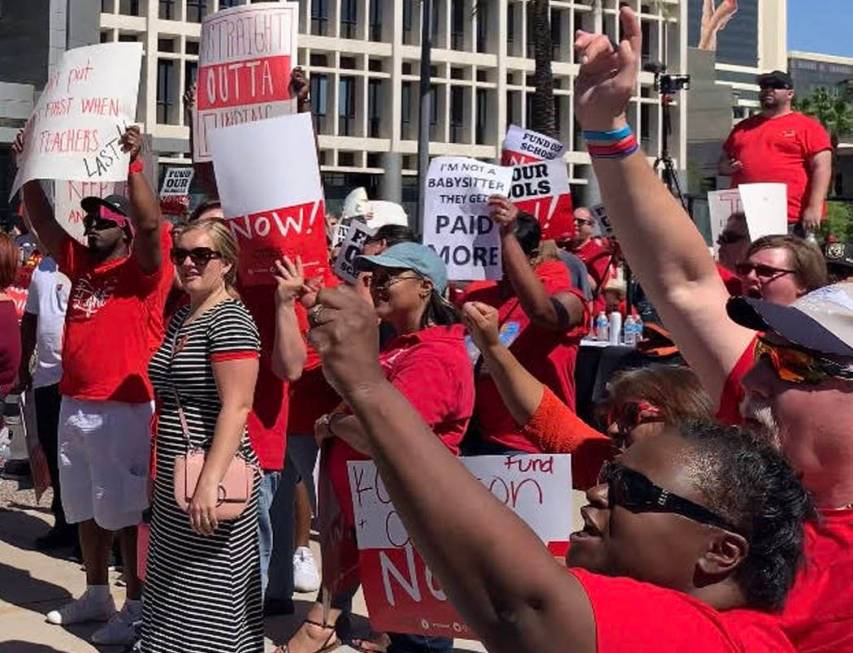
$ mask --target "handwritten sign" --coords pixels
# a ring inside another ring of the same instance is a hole
[[[510,196],[512,169],[493,165],[462,157],[437,157],[431,162],[426,183],[425,212],[423,242],[433,248],[446,264],[450,280],[471,280],[500,279],[502,274],[499,228],[491,221],[487,204],[490,195]]]
[[[337,276],[350,283],[355,283],[358,277],[355,267],[355,258],[361,253],[365,243],[375,232],[360,221],[354,220],[350,224],[345,238],[342,243],[334,265],[334,271]]]
[[[565,238],[570,237],[574,232],[574,221],[569,179],[565,163],[561,160],[551,160],[520,165],[513,168],[513,178],[510,198],[519,210],[531,214],[539,221],[542,232],[542,240]]]
[[[126,182],[86,182],[58,180],[54,182],[54,210],[55,216],[60,225],[74,238],[80,242],[85,244],[83,220],[85,212],[80,205],[82,199],[89,196],[106,197],[112,194],[127,195]]]
[[[375,630],[450,637],[477,638],[448,601],[439,584],[414,547],[373,463],[348,462],[349,479],[353,502],[360,564],[360,575],[372,626]],[[471,473],[487,487],[494,496],[521,517],[555,554],[564,554],[572,527],[571,456],[545,454],[471,457],[460,459]]]
[[[723,231],[731,215],[743,211],[740,192],[737,188],[708,192],[708,197],[711,238],[715,253],[719,247],[717,243],[719,236]]]
[[[501,160],[501,164],[505,166],[522,164],[545,160],[549,160],[562,158],[565,152],[565,146],[557,140],[531,130],[527,130],[515,125],[510,125],[503,144]]]
[[[254,4],[212,13],[203,20],[200,47],[196,105],[194,109],[194,161],[210,161],[212,157],[210,134],[221,128],[296,113],[296,103],[290,92],[290,80],[297,49],[298,3],[289,2]]]
[[[248,285],[273,284],[274,261],[285,254],[293,258],[301,256],[308,278],[327,273],[329,265],[326,248],[324,199],[310,113],[302,113],[228,127],[211,132],[211,147],[214,157],[214,168],[224,214],[241,247],[238,273],[242,283]]]
[[[19,158],[19,168],[12,187],[12,196],[26,182],[35,179],[65,179],[77,181],[121,181],[126,179],[129,156],[121,151],[119,141],[126,127],[135,117],[142,50],[142,43],[109,43],[73,49],[65,52],[59,65],[50,77],[32,115],[25,128],[23,153]]]
[[[160,198],[188,195],[194,174],[194,170],[189,167],[171,167],[166,170],[160,194]]]

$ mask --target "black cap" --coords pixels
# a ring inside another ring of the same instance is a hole
[[[827,264],[832,265],[838,265],[853,268],[853,243],[831,243],[826,246],[824,254]]]
[[[126,217],[130,217],[130,207],[129,200],[123,196],[118,194],[114,194],[103,198],[95,196],[89,196],[82,199],[80,203],[82,209],[88,213],[93,213],[97,211],[100,206],[104,206]]]
[[[790,75],[786,72],[779,70],[775,70],[768,73],[762,74],[757,77],[757,84],[761,87],[768,86],[779,87],[789,89],[793,89],[794,87],[793,81]]]

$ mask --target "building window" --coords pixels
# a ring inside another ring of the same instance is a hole
[[[166,59],[159,59],[157,66],[157,93],[156,97],[157,107],[157,123],[162,124],[168,124],[171,111],[174,101],[172,90],[172,82],[174,66],[174,61]]]
[[[413,22],[415,9],[414,4],[415,0],[403,0],[403,14],[402,18],[403,26],[403,40],[405,44],[413,45]]]
[[[437,140],[438,126],[438,114],[439,110],[438,95],[438,87],[431,83],[430,88],[430,140]]]
[[[401,137],[405,139],[408,138],[410,129],[412,124],[412,94],[413,85],[410,83],[404,83],[401,88]]]
[[[101,31],[100,34],[100,43],[104,43],[112,41],[111,40],[111,36],[110,32],[106,31]]]
[[[234,8],[232,7],[240,6],[244,4],[244,0],[220,0],[219,5],[219,9]]]
[[[159,15],[160,19],[167,20],[175,20],[175,0],[159,0]]]
[[[341,77],[339,81],[339,112],[339,135],[346,136],[351,136],[354,130],[356,114],[355,81],[354,77]]]
[[[138,40],[137,35],[135,34],[124,33],[120,33],[118,37],[118,42],[137,42]]]
[[[316,116],[323,118],[327,115],[328,87],[328,79],[327,75],[321,74],[312,74],[310,77],[310,84],[311,86],[310,93],[314,112]]]
[[[508,50],[512,51],[515,38],[516,18],[516,8],[514,4],[509,4],[507,8],[507,38]]]
[[[101,0],[101,13],[113,13],[114,9],[114,4],[113,0]]]
[[[458,86],[451,87],[450,102],[450,141],[456,143],[462,141],[465,119],[465,104],[464,100],[465,88]]]
[[[201,23],[207,11],[207,0],[186,0],[187,21],[192,22]]]
[[[375,42],[380,42],[382,39],[382,0],[372,0],[370,7],[370,39]]]
[[[487,120],[487,113],[488,109],[487,102],[487,91],[484,89],[477,89],[476,94],[476,109],[475,132],[475,139],[478,144],[483,144],[486,142]]]
[[[369,79],[368,84],[368,136],[374,138],[380,137],[380,128],[382,108],[382,89],[381,80],[375,79]]]
[[[355,38],[357,30],[357,0],[341,0],[341,36],[344,38]]]
[[[329,11],[328,0],[312,0],[311,5],[311,30],[313,34],[322,35],[326,35],[328,30],[328,19]]]
[[[477,29],[477,51],[481,53],[485,53],[488,47],[489,13],[489,4],[487,0],[481,0],[477,5],[476,11]]]
[[[465,22],[465,7],[463,2],[452,2],[451,29],[451,49],[461,50],[464,46]]]
[[[197,41],[188,40],[185,41],[185,54],[199,55],[199,42]]]
[[[190,88],[196,83],[197,79],[198,64],[194,61],[185,61],[184,69],[185,71],[185,90]]]
[[[119,9],[119,13],[126,15],[139,16],[140,14],[139,8],[140,4],[139,0],[120,0]]]

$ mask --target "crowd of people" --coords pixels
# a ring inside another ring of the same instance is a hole
[[[733,214],[720,235],[717,261],[683,208],[657,177],[629,128],[624,112],[637,83],[643,36],[634,12],[621,8],[622,41],[579,31],[575,107],[618,246],[595,236],[593,212],[582,206],[574,211],[574,230],[557,240],[543,240],[539,223],[502,196],[489,199],[489,214],[500,233],[504,278],[466,284],[450,281],[442,259],[407,227],[388,223],[369,237],[356,261],[357,279],[311,278],[299,258],[280,258],[269,285],[247,285],[238,273],[239,247],[221,209],[210,164],[196,165],[210,198],[178,225],[165,222],[142,165],[140,131],[129,126],[120,143],[130,157],[127,194],[83,199],[85,246],[67,235],[37,180],[21,189],[25,228],[44,256],[33,272],[20,329],[12,300],[0,292],[0,396],[33,391],[41,444],[50,469],[55,523],[37,545],[46,549],[80,542],[86,590],[45,617],[50,624],[105,622],[91,637],[96,644],[122,644],[147,653],[261,652],[265,614],[290,610],[293,591],[320,591],[302,623],[277,650],[292,653],[331,651],[346,642],[359,650],[397,653],[451,651],[453,640],[410,633],[348,633],[346,618],[360,583],[347,462],[372,459],[413,542],[454,606],[491,652],[748,651],[853,652],[853,294],[851,245],[829,244],[825,254],[804,238],[820,224],[828,182],[828,141],[790,109],[791,79],[776,73],[761,78],[763,115],[741,124],[727,141],[722,163],[737,183],[781,180],[788,184],[791,233],[752,240],[743,214]],[[527,526],[463,467],[459,455],[572,453],[572,483],[588,498],[565,560],[558,560]],[[627,311],[623,255],[658,317],[647,335],[668,340],[680,363],[627,366],[613,376],[590,424],[575,412],[577,352],[598,311]],[[350,573],[323,577],[309,547],[312,518],[324,520],[314,478],[317,459],[344,526],[336,539],[323,539],[322,555]],[[776,179],[766,168],[779,133],[798,142],[800,176]],[[21,257],[12,237],[0,234],[0,290],[14,284]],[[114,540],[118,543],[128,598],[117,612],[106,575]],[[300,111],[311,111],[307,80],[297,68],[291,84]],[[142,581],[137,575],[138,528],[151,522]]]

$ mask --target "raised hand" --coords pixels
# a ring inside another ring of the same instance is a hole
[[[588,130],[610,130],[625,125],[625,112],[629,99],[636,90],[641,53],[642,35],[639,20],[633,10],[623,6],[619,11],[623,38],[616,49],[607,36],[580,31],[576,32],[575,45],[578,60],[581,64],[574,88],[575,115],[582,128]]]
[[[275,269],[274,276],[277,284],[276,293],[276,303],[279,305],[289,303],[301,297],[304,292],[305,281],[303,264],[301,258],[297,256],[295,262],[285,255],[283,258],[275,262]]]
[[[122,151],[126,153],[130,153],[130,160],[134,161],[140,153],[142,146],[142,135],[139,127],[135,125],[132,125],[127,127],[120,140]]]
[[[290,90],[291,94],[296,98],[298,111],[302,111],[305,106],[310,102],[310,87],[304,69],[298,65],[291,71]]]
[[[483,352],[499,344],[498,310],[491,306],[480,302],[466,302],[462,309],[464,323],[478,349]]]

